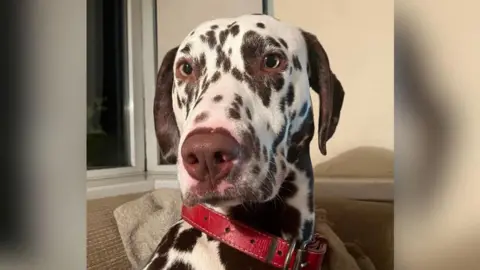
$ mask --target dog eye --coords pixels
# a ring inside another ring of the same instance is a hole
[[[189,76],[193,73],[193,69],[190,63],[186,62],[182,64],[181,64],[179,69],[182,75],[185,76]]]
[[[282,62],[282,59],[280,55],[276,54],[269,54],[265,56],[263,62],[263,68],[269,70],[273,69],[277,69],[281,66]]]

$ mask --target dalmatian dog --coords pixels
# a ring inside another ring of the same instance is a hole
[[[297,27],[263,14],[250,14],[232,18],[215,19],[198,25],[179,45],[166,53],[158,73],[154,109],[156,135],[164,163],[177,164],[179,184],[184,206],[189,207],[200,205],[261,232],[289,241],[298,242],[306,241],[314,232],[314,214],[313,171],[310,158],[309,145],[314,133],[314,122],[310,88],[319,95],[320,103],[318,129],[318,144],[321,154],[326,155],[326,143],[336,131],[344,96],[343,86],[331,70],[326,52],[314,35]],[[281,269],[279,265],[273,265],[254,257],[219,240],[182,219],[171,227],[142,269],[180,269],[213,270]]]

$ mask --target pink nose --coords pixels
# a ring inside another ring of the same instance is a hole
[[[194,131],[187,137],[182,146],[181,150],[181,154],[184,166],[189,175],[196,180],[200,182],[209,181],[213,184],[217,184],[229,174],[233,166],[233,161],[238,158],[240,146],[238,142],[227,132],[209,129],[200,129]]]

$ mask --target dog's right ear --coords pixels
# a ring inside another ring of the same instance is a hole
[[[169,50],[164,57],[157,75],[156,88],[154,100],[154,120],[156,136],[160,151],[160,159],[162,164],[175,164],[177,160],[177,150],[180,136],[173,109],[172,94],[174,70],[174,62],[178,47],[176,47]]]

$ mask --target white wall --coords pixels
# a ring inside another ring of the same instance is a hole
[[[178,45],[193,28],[200,23],[207,20],[224,17],[231,17],[251,13],[262,13],[262,0],[243,0],[239,1],[211,0],[194,1],[190,0],[157,0],[157,27],[158,49],[159,64],[165,53],[170,49]]]
[[[290,22],[317,35],[328,54],[333,71],[337,74],[344,87],[346,94],[340,122],[336,133],[333,138],[327,145],[328,156],[322,156],[318,150],[315,136],[311,146],[312,159],[314,164],[327,161],[340,154],[358,147],[370,146],[393,150],[394,137],[393,114],[394,109],[393,82],[393,2],[382,0],[368,0],[364,1],[352,0],[297,0],[293,1],[279,0],[273,0],[273,7],[274,16],[281,20]],[[318,98],[313,92],[314,107],[318,108]],[[314,115],[318,119],[317,110]]]

